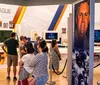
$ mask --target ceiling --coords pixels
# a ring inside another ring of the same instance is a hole
[[[41,5],[51,5],[64,4],[71,4],[76,1],[78,0],[0,0],[0,3],[5,4],[19,5],[21,5],[25,6],[23,5],[28,6]],[[100,2],[100,0],[95,0],[96,3]]]

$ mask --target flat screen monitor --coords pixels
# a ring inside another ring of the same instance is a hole
[[[2,43],[7,39],[10,37],[11,32],[13,32],[13,30],[8,29],[10,30],[1,30],[0,28],[0,43]]]
[[[97,44],[95,43],[99,44],[98,43],[100,44],[100,30],[95,30],[94,33],[94,43]]]
[[[44,33],[44,39],[47,41],[52,41],[52,39],[57,39],[55,40],[59,41],[59,36],[58,32],[52,31],[48,31]]]

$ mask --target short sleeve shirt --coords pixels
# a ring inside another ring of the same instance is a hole
[[[7,53],[11,55],[17,55],[17,50],[18,44],[18,40],[10,38],[8,39],[3,43],[6,45],[7,49]]]
[[[30,62],[32,59],[33,58],[35,57],[34,54],[28,54],[24,55],[21,59],[24,63],[24,65],[23,65],[27,72],[28,71],[30,73],[34,70],[32,69],[34,68],[30,67],[29,68]]]

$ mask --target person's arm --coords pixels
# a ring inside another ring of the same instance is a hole
[[[21,49],[20,51],[22,54],[27,53],[24,49]]]
[[[17,39],[17,48],[19,48],[19,43]]]
[[[22,67],[24,63],[22,60],[21,61],[20,59],[19,66]]]
[[[7,53],[6,48],[5,50],[6,45],[4,44],[1,46],[4,52]]]
[[[24,63],[22,60],[20,60],[19,65],[19,74]]]
[[[21,69],[25,63],[26,62],[28,61],[27,55],[25,55],[20,59],[19,66],[19,73]]]
[[[58,45],[56,43],[55,48],[56,50],[59,55],[61,56],[60,52],[58,48]]]
[[[19,74],[21,69],[23,66],[25,61],[26,63],[27,59],[27,55],[25,55],[20,59],[19,64]]]
[[[60,61],[61,59],[61,55],[58,48],[58,45],[56,43],[55,48],[59,58]]]

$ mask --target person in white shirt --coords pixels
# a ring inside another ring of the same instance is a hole
[[[29,67],[29,64],[30,62],[33,58],[34,57],[34,49],[32,43],[28,42],[25,44],[25,50],[26,50],[27,54],[24,55],[21,59],[19,63],[20,68],[19,68],[19,83],[21,82],[24,83],[25,80],[25,84],[26,82],[29,83],[27,82],[27,79],[30,73],[32,73],[33,69],[32,67]],[[21,85],[19,84],[19,85]],[[24,85],[24,84],[23,84]],[[25,85],[26,85],[26,84]]]

